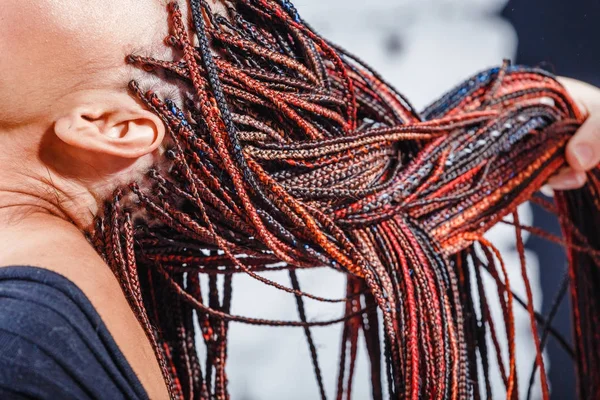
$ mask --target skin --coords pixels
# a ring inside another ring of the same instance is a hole
[[[152,347],[126,300],[115,277],[81,232],[89,226],[103,201],[119,184],[139,179],[151,164],[161,158],[165,131],[163,123],[128,94],[126,84],[139,73],[124,63],[126,55],[147,48],[158,54],[168,52],[162,43],[168,32],[168,18],[165,4],[155,0],[0,0],[0,95],[7,106],[0,108],[0,198],[0,265],[32,265],[55,271],[73,281],[89,298],[152,399],[168,399],[168,393]]]
[[[166,2],[157,0],[0,0],[0,96],[3,100],[0,118],[0,265],[32,265],[52,270],[67,277],[83,290],[97,310],[152,399],[168,399],[167,390],[152,348],[129,306],[113,274],[81,233],[90,226],[104,200],[121,184],[141,179],[149,166],[161,159],[165,144],[165,128],[161,121],[127,93],[126,84],[140,73],[124,63],[127,54],[152,49],[152,55],[168,55],[169,51],[162,43],[168,32]],[[591,117],[571,141],[567,149],[569,167],[548,182],[557,190],[582,186],[585,177],[584,172],[600,162],[600,90],[580,82],[565,79],[564,83]],[[582,143],[587,151],[577,152]],[[215,1],[215,10],[222,10]]]

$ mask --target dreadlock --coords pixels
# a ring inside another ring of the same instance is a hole
[[[166,42],[176,51],[174,61],[131,55],[129,63],[179,81],[190,93],[182,103],[160,98],[133,81],[129,90],[165,121],[170,137],[166,166],[157,166],[148,172],[148,184],[133,183],[118,190],[98,218],[89,239],[112,268],[153,345],[173,399],[228,399],[227,336],[230,322],[304,329],[321,398],[327,398],[311,327],[343,324],[336,399],[350,398],[358,343],[362,331],[369,359],[373,398],[448,399],[491,398],[490,365],[499,365],[508,400],[518,397],[515,343],[514,302],[528,310],[537,354],[534,370],[540,373],[544,399],[550,398],[542,354],[548,334],[564,341],[551,326],[551,319],[535,313],[525,266],[523,235],[525,230],[561,244],[568,250],[576,339],[574,355],[579,373],[580,398],[600,397],[600,351],[595,341],[600,323],[599,239],[595,228],[600,222],[600,172],[593,170],[584,189],[556,194],[556,205],[535,196],[538,189],[564,163],[564,146],[585,118],[560,84],[545,71],[507,64],[475,75],[420,113],[400,94],[360,60],[319,36],[301,18],[288,0],[238,0],[227,6],[229,16],[214,15],[205,0],[190,0],[196,38],[189,37],[177,2],[169,4],[171,33]],[[300,320],[279,321],[231,314],[233,275],[242,273],[295,297]],[[499,222],[513,225],[528,299],[514,295],[502,256],[483,234]],[[346,298],[324,298],[302,291],[296,270],[331,267],[347,274]],[[557,214],[564,232],[562,239],[521,224],[516,207],[529,199]],[[335,320],[308,322],[303,304],[305,299],[346,305],[343,316]],[[500,352],[500,328],[492,317],[482,281],[485,274],[495,279],[509,357]],[[287,269],[292,284],[288,287],[265,278],[260,272]],[[200,360],[198,345],[206,346],[205,359]],[[208,281],[208,293],[203,293],[201,280]],[[144,218],[135,217],[136,210],[144,210]]]

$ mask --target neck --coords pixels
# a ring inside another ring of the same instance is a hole
[[[68,183],[48,170],[45,179],[40,175],[16,172],[5,167],[0,163],[0,210],[0,232],[11,229],[16,226],[25,224],[35,220],[53,221],[63,224],[67,222],[82,230],[88,228],[93,222],[94,216],[97,211],[97,202],[93,195],[86,189],[71,182]],[[21,166],[21,170],[26,170]]]
[[[42,218],[50,221],[69,222],[81,230],[90,227],[99,204],[90,191],[75,179],[66,179],[52,167],[48,167],[49,163],[57,163],[65,150],[56,143],[53,135],[49,134],[48,123],[31,124],[19,128],[7,130],[0,128],[0,199],[0,232],[20,224],[26,223],[33,219],[38,220]]]
[[[60,271],[61,265],[69,256],[79,260],[84,258],[93,259],[94,253],[82,231],[94,221],[92,211],[76,204],[91,204],[82,199],[80,203],[72,200],[76,199],[61,189],[60,182],[54,185],[48,184],[44,180],[18,174],[19,180],[14,179],[17,175],[4,172],[0,176],[0,248],[0,267],[4,265],[34,265]],[[57,181],[53,179],[48,182]]]

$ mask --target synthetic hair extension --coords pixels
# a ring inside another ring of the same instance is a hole
[[[600,348],[597,344],[600,317],[599,272],[600,173],[594,168],[584,189],[557,193],[554,205],[535,195],[544,182],[564,164],[564,145],[585,119],[562,85],[543,70],[508,65],[478,73],[420,113],[366,64],[319,36],[302,19],[287,0],[238,0],[229,4],[227,17],[213,14],[206,0],[190,0],[196,38],[189,37],[178,4],[170,3],[171,36],[166,40],[179,56],[171,61],[130,55],[129,63],[180,80],[190,91],[184,105],[162,98],[131,81],[130,90],[163,120],[169,131],[168,162],[149,171],[146,183],[135,182],[119,190],[98,219],[90,240],[115,272],[134,310],[151,340],[173,399],[228,399],[227,335],[230,322],[304,329],[321,398],[327,397],[311,327],[343,324],[336,399],[351,399],[354,368],[361,331],[368,351],[373,399],[458,399],[491,397],[490,367],[499,366],[508,399],[518,398],[518,384],[532,385],[534,377],[517,377],[513,305],[520,304],[528,311],[537,354],[534,373],[540,373],[543,397],[550,398],[542,352],[550,334],[560,341],[576,360],[580,398],[600,398]],[[523,231],[539,235],[567,248],[570,268],[561,297],[571,285],[576,345],[573,351],[551,325],[554,311],[546,318],[535,312],[525,266]],[[295,297],[300,319],[280,321],[231,314],[234,275],[245,274]],[[527,296],[526,300],[514,295],[501,254],[483,235],[498,222],[513,225]],[[325,298],[302,292],[296,270],[331,267],[347,274],[346,298]],[[529,200],[557,214],[563,230],[562,239],[521,224],[517,206]],[[345,313],[334,321],[308,321],[303,305],[306,299],[345,304]],[[504,319],[494,322],[483,283],[486,274],[495,280]],[[268,280],[260,272],[287,269],[291,284],[287,286]],[[197,337],[203,339],[207,356],[200,360]],[[500,351],[501,334],[506,336],[508,357]],[[201,280],[208,282],[208,293],[203,293]],[[146,216],[133,218],[142,209]]]

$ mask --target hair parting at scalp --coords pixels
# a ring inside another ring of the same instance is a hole
[[[420,113],[364,63],[322,38],[301,20],[293,6],[286,0],[237,0],[226,18],[212,13],[206,1],[190,0],[196,38],[189,37],[178,4],[169,3],[171,34],[167,41],[174,50],[174,61],[131,55],[128,60],[146,71],[180,81],[189,95],[182,103],[166,100],[132,82],[129,89],[164,121],[169,131],[168,166],[150,169],[145,184],[133,183],[117,191],[97,220],[89,239],[117,275],[136,314],[151,339],[173,398],[229,399],[226,368],[228,327],[231,322],[304,329],[321,398],[327,396],[311,328],[343,323],[336,399],[350,399],[359,338],[363,336],[368,354],[373,398],[452,399],[491,397],[490,367],[498,364],[509,400],[519,396],[519,384],[533,383],[516,374],[514,303],[522,304],[530,314],[537,355],[534,369],[540,373],[543,396],[549,396],[542,351],[548,335],[555,336],[574,356],[579,374],[579,395],[583,398],[600,397],[600,349],[594,342],[600,326],[598,227],[600,223],[600,174],[593,170],[584,189],[557,194],[555,205],[536,196],[536,191],[564,162],[564,145],[585,119],[563,88],[552,76],[540,70],[507,65],[477,74]],[[523,230],[561,244],[568,251],[576,344],[573,350],[551,327],[551,319],[535,313],[525,267]],[[234,275],[244,274],[295,297],[300,318],[282,321],[235,315],[231,311]],[[500,252],[482,234],[501,221],[513,226],[528,298],[514,296]],[[296,271],[327,266],[347,273],[346,298],[323,298],[302,291]],[[557,214],[564,232],[561,239],[520,223],[516,206],[528,200]],[[304,308],[305,299],[344,304],[344,314],[334,321],[308,321]],[[503,321],[493,320],[483,280],[486,275],[495,280]],[[292,286],[281,285],[263,276],[262,271],[288,271]],[[505,333],[509,357],[500,350],[501,333]],[[196,347],[206,346],[206,358],[201,360]],[[203,293],[201,281],[208,281],[208,292]],[[132,217],[141,209],[145,218]]]

